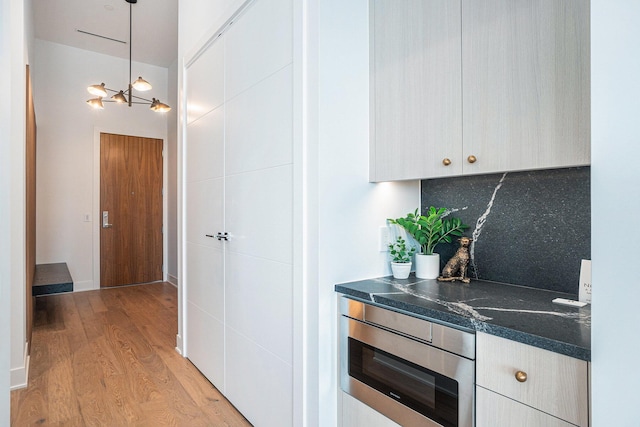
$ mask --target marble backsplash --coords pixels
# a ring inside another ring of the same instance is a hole
[[[590,167],[571,168],[424,180],[421,183],[421,208],[423,212],[430,206],[447,207],[469,227],[465,234],[474,239],[471,249],[472,260],[469,269],[470,277],[480,279],[569,293],[577,295],[579,280],[581,259],[591,259]],[[441,244],[435,249],[441,256],[441,268],[454,253],[459,245],[455,244]]]

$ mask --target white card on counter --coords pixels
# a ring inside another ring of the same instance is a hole
[[[587,305],[587,303],[578,301],[561,298],[556,298],[552,300],[553,303],[574,307],[583,307]]]
[[[581,263],[579,291],[579,301],[587,303],[591,303],[591,260],[582,260]]]

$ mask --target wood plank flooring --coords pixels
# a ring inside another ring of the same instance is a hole
[[[28,388],[11,392],[11,426],[43,425],[48,426],[251,426],[242,416],[200,373],[190,362],[175,351],[175,339],[177,332],[177,293],[175,288],[166,282],[40,297],[36,301]]]

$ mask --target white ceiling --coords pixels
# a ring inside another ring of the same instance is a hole
[[[129,3],[125,0],[33,0],[36,38],[117,57],[129,58]],[[138,0],[132,7],[133,26],[132,37],[132,61],[167,67],[177,58],[178,0]],[[126,42],[121,43],[81,33],[76,30],[81,30]]]

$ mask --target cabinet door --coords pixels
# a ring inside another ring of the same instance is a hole
[[[480,386],[579,426],[588,426],[588,381],[587,362],[549,351],[484,333],[477,333],[476,338],[477,353],[476,366],[476,384]],[[523,382],[515,377],[519,371],[526,374]]]
[[[585,0],[463,0],[462,13],[463,113],[464,159],[473,154],[478,160],[474,163],[464,162],[464,174],[583,165],[590,163],[589,1]]]
[[[371,73],[370,90],[371,140],[370,151],[370,181],[418,179],[429,176],[435,177],[461,174],[462,129],[461,94],[461,13],[459,0],[371,0],[370,5],[370,65]],[[448,167],[442,163],[446,157],[452,162]]]
[[[557,418],[503,396],[480,387],[476,387],[476,427],[509,427],[513,426],[524,427],[572,427],[573,425]]]

